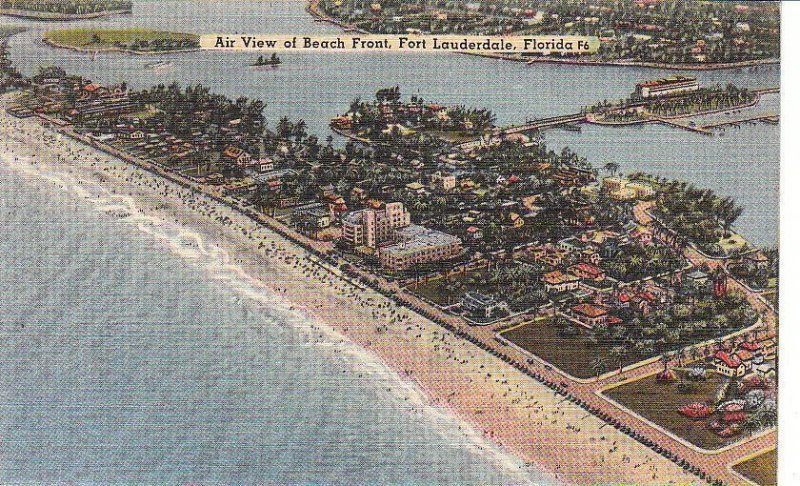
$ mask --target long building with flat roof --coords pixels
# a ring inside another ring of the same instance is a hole
[[[460,255],[462,251],[462,242],[460,238],[443,232],[412,224],[397,230],[397,236],[401,241],[391,245],[380,248],[378,254],[381,265],[388,269],[400,271],[405,270],[417,264],[428,263],[450,259]]]
[[[696,78],[692,77],[678,76],[648,81],[636,84],[636,94],[641,98],[649,98],[672,95],[682,93],[695,91],[699,90],[699,84]]]

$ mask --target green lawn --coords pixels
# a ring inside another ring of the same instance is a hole
[[[426,282],[421,282],[420,284],[409,287],[411,291],[441,306],[448,306],[459,302],[463,292],[459,291],[451,291],[447,289],[448,283],[444,278],[439,278]]]
[[[750,480],[762,486],[771,486],[777,484],[777,451],[774,449],[746,461],[734,465],[733,469],[740,474]]]
[[[680,414],[677,409],[692,402],[712,403],[717,391],[727,378],[715,373],[708,373],[706,381],[692,382],[697,384],[696,390],[686,393],[678,392],[676,383],[659,383],[654,375],[605,391],[604,394],[633,411],[695,445],[707,449],[718,449],[741,438],[737,436],[725,439],[720,437],[707,427],[706,420],[692,420]]]
[[[725,254],[732,254],[740,252],[745,250],[749,248],[748,242],[741,236],[733,232],[729,238],[721,238],[718,243],[722,249]]]
[[[61,45],[72,47],[90,49],[95,48],[100,49],[115,48],[134,48],[133,44],[139,42],[146,42],[150,43],[154,41],[186,42],[199,43],[199,36],[192,34],[160,31],[145,29],[105,29],[78,28],[49,31],[44,35],[46,39]],[[156,50],[148,48],[139,48],[135,50]]]
[[[501,332],[503,337],[523,349],[530,352],[551,363],[558,368],[575,377],[584,379],[596,376],[596,372],[592,368],[593,364],[598,357],[604,361],[605,369],[601,374],[615,369],[619,366],[609,352],[611,346],[593,343],[588,339],[589,331],[579,327],[579,333],[574,336],[564,336],[560,335],[558,326],[550,318],[536,320],[516,328]],[[623,368],[640,360],[631,356],[622,361]]]
[[[433,137],[442,139],[452,143],[461,143],[478,139],[480,135],[473,132],[465,131],[459,131],[453,130],[447,131],[422,129],[421,131]]]
[[[98,13],[118,10],[131,11],[131,1],[127,0],[82,0],[78,1],[56,0],[5,0],[0,2],[0,8],[7,9],[13,9],[35,13],[72,15],[84,13]]]

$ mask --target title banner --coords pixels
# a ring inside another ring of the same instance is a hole
[[[382,35],[364,34],[324,36],[251,35],[234,34],[236,35],[205,35],[201,37],[201,47],[205,49],[247,51],[366,51],[431,52],[452,51],[478,53],[507,52],[549,54],[591,54],[599,49],[599,39],[595,37],[569,36],[468,36],[446,35]]]

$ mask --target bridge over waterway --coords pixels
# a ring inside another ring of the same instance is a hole
[[[608,125],[617,126],[633,125],[643,123],[660,123],[693,132],[708,135],[712,134],[711,129],[751,122],[758,122],[777,123],[780,115],[771,113],[766,115],[759,115],[728,121],[724,121],[703,125],[696,124],[687,120],[694,115],[671,117],[664,117],[651,114],[648,118],[629,122],[607,123]],[[505,127],[494,134],[502,136],[532,132],[539,130],[571,124],[588,122],[599,123],[597,120],[589,118],[586,113],[575,113],[573,114],[563,115],[527,120],[524,124]],[[647,107],[648,101],[635,101],[614,107],[615,110],[624,110]],[[761,95],[779,93],[779,86],[751,90],[756,94],[757,98],[753,105],[757,104]],[[477,138],[460,144],[462,148],[471,148],[481,140]],[[724,111],[736,110],[744,107],[732,107]]]
[[[502,130],[502,134],[506,135],[529,132],[546,128],[558,126],[578,122],[582,122],[586,120],[586,115],[583,113],[578,113],[576,114],[566,115],[530,120],[524,124],[519,126],[514,126],[508,127]]]
[[[578,123],[587,121],[587,115],[583,113],[572,114],[529,120],[525,124],[517,126],[511,126],[503,129],[501,133],[504,135],[522,133],[574,123]],[[678,122],[660,117],[653,116],[651,121],[656,121],[693,131],[700,133],[705,133],[707,128],[712,128],[718,125],[712,125],[700,127],[696,127],[687,123]],[[618,110],[625,110],[633,108],[646,107],[648,103],[645,101],[635,101],[614,108]],[[759,97],[765,94],[772,94],[781,92],[779,87],[760,88],[752,91]],[[750,120],[757,120],[771,121],[775,115],[771,115],[764,117],[755,117]],[[741,120],[738,122],[749,121],[749,120]],[[736,109],[735,106],[730,109]]]

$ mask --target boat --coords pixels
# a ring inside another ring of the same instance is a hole
[[[160,70],[169,68],[173,66],[173,62],[171,61],[157,61],[159,62],[149,63],[145,65],[145,68],[151,70]]]
[[[259,56],[255,63],[250,66],[254,67],[275,67],[283,63],[276,53],[274,53],[268,58],[264,58],[264,56]]]

